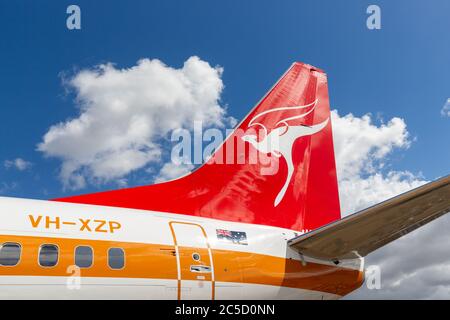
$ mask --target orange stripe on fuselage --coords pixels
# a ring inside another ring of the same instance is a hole
[[[74,253],[77,246],[84,245],[92,247],[94,251],[94,262],[90,268],[81,269],[81,277],[141,278],[158,279],[170,279],[177,280],[177,263],[175,253],[175,246],[154,244],[93,240],[3,235],[0,238],[0,244],[6,242],[16,242],[21,244],[22,248],[21,260],[17,266],[0,266],[0,276],[70,276],[66,269],[74,263]],[[271,285],[313,290],[341,295],[345,295],[359,287],[363,281],[361,271],[308,262],[305,266],[297,260],[246,252],[212,249],[215,278],[215,282],[228,282]],[[58,264],[54,267],[41,267],[38,263],[38,255],[39,247],[43,244],[56,244],[59,248],[59,257]],[[123,248],[125,252],[125,267],[120,270],[114,270],[108,267],[107,258],[107,250],[113,247]]]

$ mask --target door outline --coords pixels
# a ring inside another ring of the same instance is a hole
[[[175,248],[176,255],[177,259],[177,280],[178,286],[177,295],[177,299],[181,301],[181,272],[180,257],[176,235],[175,231],[172,224],[179,224],[190,225],[194,226],[199,227],[205,239],[210,260],[211,270],[211,284],[212,290],[211,295],[211,299],[215,301],[215,279],[214,268],[213,257],[211,248],[208,237],[203,227],[199,224],[187,222],[171,221],[170,220],[169,225],[173,237]]]

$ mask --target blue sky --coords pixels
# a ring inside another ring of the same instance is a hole
[[[0,1],[0,145],[0,163],[19,157],[31,162],[32,168],[22,171],[0,166],[0,191],[5,195],[39,198],[44,199],[114,187],[112,185],[92,186],[77,191],[63,190],[58,174],[60,160],[43,156],[36,147],[50,126],[78,115],[73,93],[68,93],[62,83],[61,74],[71,75],[84,68],[90,68],[100,63],[113,62],[120,68],[133,66],[141,58],[158,58],[168,65],[179,68],[191,56],[196,55],[213,65],[224,67],[222,101],[231,116],[240,120],[293,61],[299,60],[318,66],[328,73],[331,106],[343,114],[351,112],[357,116],[369,113],[387,120],[395,116],[403,118],[414,141],[409,149],[391,154],[390,166],[396,170],[408,170],[416,174],[420,172],[429,180],[449,173],[450,153],[450,119],[442,116],[440,111],[450,95],[448,76],[450,72],[450,42],[446,35],[450,29],[450,2],[435,0],[431,4],[426,1],[356,1],[331,1],[147,1],[120,2],[104,1]],[[382,9],[382,30],[370,31],[366,28],[366,7],[374,2]],[[70,31],[66,28],[66,7],[74,2],[82,10],[82,30]],[[131,186],[143,180],[131,178]]]

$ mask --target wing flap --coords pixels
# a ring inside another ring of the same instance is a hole
[[[288,244],[302,254],[319,259],[332,260],[350,259],[365,256],[371,252],[437,218],[450,211],[450,175],[391,199],[310,232],[289,240]]]

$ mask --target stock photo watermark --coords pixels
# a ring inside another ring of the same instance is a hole
[[[68,16],[66,20],[66,25],[67,29],[72,30],[80,30],[81,28],[81,10],[79,6],[77,5],[69,5],[66,10],[66,12]]]
[[[245,165],[243,164],[259,165],[261,175],[273,175],[277,173],[279,168],[279,163],[278,158],[282,157],[281,149],[282,140],[281,136],[267,133],[264,129],[257,130],[252,128],[248,130],[239,129],[226,129],[224,134],[221,130],[213,128],[203,129],[203,123],[200,121],[194,121],[193,130],[179,129],[172,131],[171,138],[171,142],[175,144],[171,151],[171,162],[177,165],[190,164],[188,165],[212,164]]]
[[[366,13],[369,14],[366,21],[366,25],[369,30],[380,30],[381,28],[381,10],[379,6],[378,5],[374,5],[372,4],[367,7]]]
[[[67,289],[72,290],[80,290],[81,288],[81,268],[75,265],[71,265],[66,269],[66,273],[69,274],[66,281],[66,285]]]

